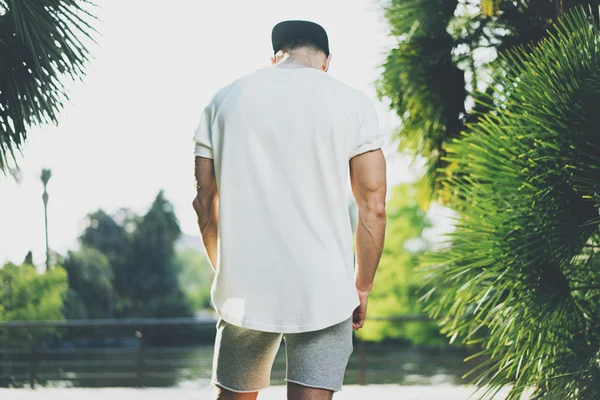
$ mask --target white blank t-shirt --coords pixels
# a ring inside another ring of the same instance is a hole
[[[213,305],[221,318],[231,324],[260,331],[290,333],[319,330],[348,319],[359,303],[354,281],[354,261],[351,226],[347,203],[348,193],[349,160],[355,155],[381,148],[382,142],[375,109],[367,96],[317,69],[274,66],[252,73],[221,89],[205,109],[194,137],[196,156],[214,159],[219,195],[219,259],[212,288]]]

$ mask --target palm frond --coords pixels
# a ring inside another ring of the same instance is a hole
[[[428,178],[434,182],[442,169],[455,167],[444,162],[444,144],[456,138],[464,128],[465,123],[471,123],[477,120],[479,112],[489,109],[489,105],[480,102],[486,99],[478,94],[478,90],[484,91],[489,82],[490,63],[496,56],[521,45],[533,46],[548,35],[549,30],[562,12],[580,4],[598,4],[598,0],[581,0],[566,2],[554,0],[389,0],[384,14],[390,25],[390,34],[397,39],[398,46],[391,50],[383,67],[384,71],[378,85],[379,96],[390,100],[390,106],[403,121],[397,132],[400,149],[414,156],[426,157]],[[444,201],[452,196],[436,186],[435,198]]]
[[[398,133],[401,148],[408,151],[412,154],[426,157],[431,171],[439,167],[441,145],[446,137],[457,134],[462,127],[459,117],[464,111],[464,103],[466,95],[464,72],[455,65],[452,54],[455,44],[453,38],[447,31],[448,25],[454,14],[458,1],[452,0],[441,2],[437,0],[393,0],[386,9],[386,16],[390,24],[392,34],[398,38],[398,47],[391,51],[384,65],[384,71],[381,79],[378,83],[378,96],[389,98],[391,106],[402,120],[402,125]]]
[[[95,18],[90,12],[95,6],[87,0],[1,0],[0,6],[0,47],[0,171],[6,171],[11,161],[15,161],[15,153],[20,151],[26,139],[29,128],[38,124],[57,123],[57,116],[67,98],[63,84],[63,78],[78,79],[84,75],[84,68],[89,59],[89,53],[85,42],[93,42],[96,31],[93,26]]]
[[[470,376],[481,390],[481,398],[492,397],[497,389],[509,384],[513,385],[508,400],[515,400],[528,391],[533,399],[597,399],[600,391],[600,230],[600,139],[598,135],[600,98],[600,37],[597,23],[588,11],[578,7],[561,20],[553,34],[533,50],[517,49],[504,55],[493,72],[492,91],[483,95],[485,109],[461,136],[446,146],[446,162],[454,164],[458,173],[447,173],[440,185],[454,195],[451,206],[462,215],[448,249],[423,259],[424,267],[438,287],[436,301],[427,307],[431,315],[439,318],[445,333],[463,342],[482,341],[483,349],[479,355],[490,360]]]

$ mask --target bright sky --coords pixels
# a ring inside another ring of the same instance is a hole
[[[22,172],[21,184],[17,184],[12,178],[0,176],[0,263],[6,260],[21,262],[29,249],[33,250],[35,264],[44,262],[44,225],[41,182],[39,178],[42,168],[51,168],[53,175],[48,186],[50,248],[63,254],[76,246],[85,215],[99,208],[112,212],[121,207],[127,207],[138,213],[144,213],[160,189],[165,189],[166,197],[174,204],[183,232],[198,235],[191,203],[194,195],[192,134],[204,106],[218,89],[245,74],[268,65],[271,54],[270,32],[273,25],[284,19],[308,19],[322,24],[328,32],[333,59],[329,73],[342,81],[366,92],[376,101],[373,83],[379,76],[379,69],[392,42],[387,35],[387,27],[378,0],[305,0],[296,2],[276,0],[172,0],[168,2],[151,2],[140,0],[106,1],[98,14],[103,21],[98,25],[100,46],[91,49],[94,57],[84,82],[69,86],[70,102],[61,116],[59,125],[32,130],[20,164]],[[407,157],[397,155],[390,142],[387,151],[390,184],[413,180],[416,172],[409,170]],[[400,124],[398,120],[381,102],[377,104],[382,130],[388,134]]]

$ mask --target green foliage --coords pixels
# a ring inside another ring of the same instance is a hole
[[[81,247],[96,249],[105,256],[112,270],[115,295],[113,306],[114,316],[119,317],[127,316],[132,304],[128,291],[132,280],[139,279],[130,269],[132,258],[132,241],[130,231],[134,231],[137,217],[126,210],[122,210],[116,217],[121,220],[118,222],[101,209],[88,215],[85,229],[80,238]]]
[[[551,36],[534,49],[517,49],[503,56],[493,74],[493,92],[486,102],[496,104],[492,112],[479,114],[477,123],[470,125],[460,139],[449,145],[447,161],[455,164],[457,173],[448,172],[441,184],[453,195],[451,206],[462,215],[449,248],[425,258],[432,281],[437,284],[435,299],[428,306],[432,316],[440,318],[445,333],[453,339],[483,344],[481,355],[489,359],[472,374],[477,385],[490,395],[506,384],[513,384],[508,400],[519,399],[524,391],[533,390],[532,399],[575,399],[590,400],[600,398],[600,258],[600,218],[598,210],[600,203],[600,138],[597,133],[600,122],[600,38],[597,22],[581,9],[562,19]]]
[[[69,288],[65,302],[64,313],[65,318],[70,319],[109,318],[113,317],[115,295],[113,287],[113,272],[106,257],[97,250],[84,247],[76,252],[70,251],[63,262],[63,267],[67,272],[69,284]]]
[[[164,193],[160,192],[147,213],[141,218],[124,209],[114,218],[101,210],[88,215],[88,225],[79,239],[83,247],[95,249],[104,255],[113,272],[115,297],[114,302],[115,317],[182,317],[191,316],[192,312],[180,287],[179,278],[180,264],[176,262],[175,243],[180,235],[179,225],[171,204],[164,197]]]
[[[409,154],[426,158],[428,171],[424,179],[425,185],[437,182],[439,168],[447,168],[444,145],[460,135],[466,123],[476,121],[478,115],[489,110],[492,105],[482,102],[477,90],[485,92],[490,71],[490,62],[499,54],[521,45],[534,44],[547,36],[547,31],[562,12],[578,4],[599,4],[597,0],[389,0],[384,12],[390,26],[391,35],[397,39],[397,46],[392,48],[383,66],[384,70],[378,85],[379,96],[390,101],[390,107],[403,121],[397,133],[401,150]],[[442,191],[437,191],[443,200],[447,195]],[[478,106],[472,107],[473,100],[478,101]]]
[[[64,297],[68,286],[66,271],[58,266],[39,275],[33,265],[25,264],[19,266],[10,263],[4,265],[0,270],[0,321],[25,320],[62,320],[63,316],[61,312]],[[38,338],[54,334],[56,330],[49,328],[36,330],[36,334]],[[16,340],[27,338],[26,332],[18,332],[12,329],[11,333]]]
[[[86,314],[91,318],[111,317],[124,318],[192,317],[195,304],[207,302],[202,297],[203,293],[190,293],[207,282],[203,278],[196,276],[192,268],[201,268],[202,261],[190,259],[188,254],[176,260],[175,244],[180,235],[180,228],[172,206],[161,191],[145,215],[138,216],[123,208],[114,217],[101,210],[88,215],[87,226],[79,239],[83,250],[70,253],[64,265],[69,267],[69,276],[72,280],[69,316]],[[177,327],[158,327],[144,332],[145,343],[162,344],[192,340],[198,332],[194,329]],[[92,305],[94,296],[98,302]],[[189,295],[183,294],[187,287]],[[185,271],[185,278],[179,275]]]
[[[31,251],[27,251],[29,252],[27,253],[24,262],[23,260],[23,264],[34,265],[33,260],[33,255]]]
[[[464,112],[465,88],[464,73],[454,63],[452,52],[456,43],[446,30],[458,4],[457,0],[440,1],[436,0],[392,0],[386,9],[385,14],[391,26],[391,32],[398,40],[398,47],[392,49],[384,65],[384,71],[378,86],[379,96],[390,100],[390,106],[402,119],[402,126],[398,134],[401,139],[400,144],[401,148],[416,156],[418,154],[429,159],[428,167],[433,170],[438,166],[439,154],[443,142],[446,136],[456,136],[461,127],[459,121],[460,115]]]
[[[91,2],[84,0],[0,0],[0,171],[7,171],[8,162],[15,159],[15,151],[20,151],[31,126],[49,123],[57,123],[57,115],[67,97],[64,91],[64,76],[73,79],[81,78],[84,74],[84,67],[89,57],[88,51],[81,37],[85,37],[93,41],[92,35],[96,32],[89,22],[94,22],[94,18],[89,12],[93,6]]]
[[[176,261],[179,272],[179,284],[188,302],[193,310],[211,309],[212,308],[210,290],[214,274],[212,268],[208,259],[204,253],[190,248],[186,248],[177,252]]]
[[[388,222],[384,250],[374,285],[375,289],[369,299],[369,316],[385,316],[422,314],[424,305],[419,301],[419,294],[424,274],[415,270],[419,256],[430,246],[422,237],[423,230],[431,226],[424,211],[418,206],[416,198],[417,187],[413,184],[402,184],[395,187],[387,207]],[[384,321],[370,321],[357,334],[361,339],[377,341],[385,339],[398,339],[421,345],[441,345],[447,342],[439,333],[439,329],[435,323],[411,323],[401,324]]]
[[[129,280],[129,297],[134,302],[132,312],[136,315],[142,317],[180,317],[191,316],[192,312],[186,302],[179,286],[177,266],[175,262],[175,243],[181,234],[178,222],[171,205],[164,197],[161,191],[157,196],[149,211],[142,217],[137,225],[132,238],[132,261],[128,268],[134,279]]]

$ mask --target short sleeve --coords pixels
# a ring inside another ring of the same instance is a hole
[[[364,153],[382,148],[384,143],[379,128],[378,117],[375,109],[371,101],[365,95],[366,101],[363,106],[362,119],[360,123],[357,134],[350,150],[349,159]]]
[[[195,155],[200,157],[213,159],[212,132],[213,119],[212,104],[209,104],[204,110],[201,116],[199,124],[194,134],[195,150]]]

